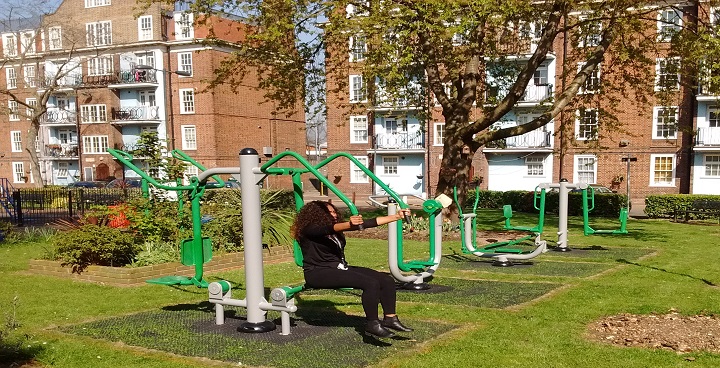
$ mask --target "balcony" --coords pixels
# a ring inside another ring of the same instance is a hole
[[[159,121],[160,119],[158,106],[136,106],[132,107],[111,108],[111,118],[115,124],[128,124],[151,121]]]
[[[158,84],[157,77],[157,71],[150,69],[127,69],[118,71],[115,76],[115,80],[108,84],[108,88],[123,89],[145,87],[154,87]]]
[[[63,144],[51,144],[45,145],[43,154],[46,158],[55,159],[78,159],[78,143],[65,143]]]
[[[698,128],[696,139],[696,147],[709,147],[720,148],[720,127],[706,127],[704,128]]]
[[[384,133],[373,136],[373,149],[392,150],[418,150],[423,151],[425,147],[424,136],[419,132],[410,133],[404,132],[397,133]]]
[[[501,150],[508,149],[536,149],[540,148],[551,149],[552,139],[552,132],[539,130],[536,130],[517,136],[510,137],[490,142],[485,145],[486,150],[490,150],[497,149]]]
[[[43,124],[62,125],[76,125],[77,121],[77,116],[76,112],[72,111],[56,109],[48,109],[42,121]]]
[[[83,83],[83,76],[80,74],[69,74],[62,77],[57,78],[52,76],[47,76],[39,80],[38,84],[38,88],[42,90],[52,88],[56,91],[64,91],[71,90],[79,86]]]
[[[553,97],[553,84],[543,84],[541,85],[527,85],[525,92],[518,102],[518,104],[532,105],[545,101]],[[507,90],[500,90],[500,88],[493,86],[488,86],[486,90],[485,100],[487,104],[493,104],[502,100],[507,95]]]

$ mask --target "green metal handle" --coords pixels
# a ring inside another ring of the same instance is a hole
[[[186,162],[196,167],[202,171],[208,170],[201,164],[179,149],[175,149],[171,151],[172,157],[181,161]],[[225,187],[225,182],[217,175],[213,175],[212,178],[216,180],[219,184],[213,184],[209,187],[216,188],[221,188]]]
[[[540,210],[539,203],[540,198],[541,196],[542,190],[538,191],[538,188],[541,186],[536,186],[534,193],[534,207],[536,210]]]
[[[589,196],[590,200],[591,205],[590,205],[588,210],[591,211],[594,209],[594,189],[590,186],[588,186],[587,189],[589,191],[590,197]]]
[[[177,191],[184,190],[191,190],[195,189],[195,186],[170,186],[161,184],[151,177],[145,172],[136,166],[132,162],[133,156],[126,152],[119,150],[108,148],[107,150],[110,154],[132,170],[139,175],[148,182],[154,186],[161,189]]]

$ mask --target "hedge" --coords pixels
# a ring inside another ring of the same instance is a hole
[[[720,201],[720,195],[705,195],[683,194],[664,194],[662,195],[651,195],[645,198],[645,213],[651,218],[663,218],[672,217],[676,209],[686,207],[690,207],[695,200],[703,200]]]

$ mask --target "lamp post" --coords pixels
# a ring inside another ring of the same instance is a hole
[[[174,122],[172,83],[171,85],[172,79],[169,75],[167,86],[166,99],[167,129],[169,132],[169,150],[173,150],[175,147]],[[164,73],[188,77],[192,75],[192,73],[184,70],[169,71],[155,68],[148,65],[136,65],[134,69],[143,70],[152,70]]]

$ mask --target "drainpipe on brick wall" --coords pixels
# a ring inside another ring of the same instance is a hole
[[[166,107],[167,125],[166,129],[168,130],[169,138],[169,151],[175,150],[175,130],[174,123],[173,102],[172,79],[173,78],[172,73],[163,73],[167,80],[166,86],[164,86],[166,99],[165,103]],[[166,62],[165,70],[172,70],[170,65],[171,61],[170,54],[170,46],[166,45]]]

